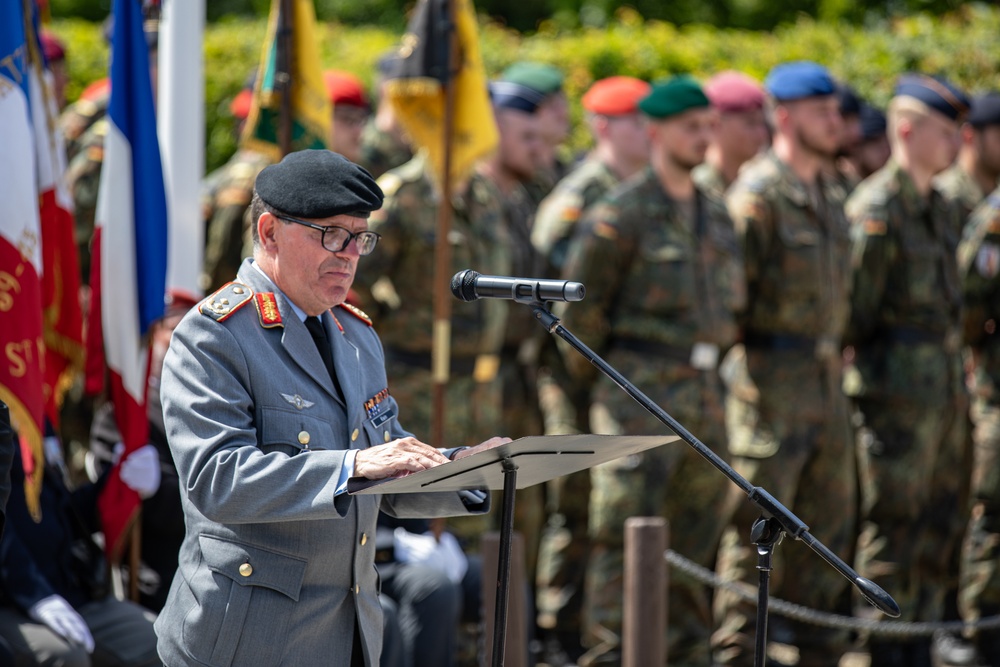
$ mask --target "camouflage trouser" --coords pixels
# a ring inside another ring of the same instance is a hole
[[[853,561],[857,516],[857,471],[846,399],[837,393],[826,420],[803,419],[793,393],[782,403],[772,403],[766,416],[761,415],[754,405],[729,397],[727,419],[735,469],[756,486],[763,487],[811,527],[809,532],[849,564]],[[850,583],[802,543],[785,540],[773,550],[770,595],[825,612],[850,614]],[[769,640],[796,645],[799,651],[801,667],[835,667],[850,645],[848,633],[793,622],[772,613],[768,627]],[[718,660],[731,665],[752,665],[756,620],[756,606],[740,601],[730,594],[718,593],[716,611],[721,621]],[[750,529],[760,512],[735,485],[730,492],[730,499],[737,507],[733,519],[739,538],[720,553],[720,573],[729,579],[741,579],[755,588],[758,582],[757,556],[750,540]]]
[[[966,400],[961,396],[935,405],[897,400],[889,402],[862,399],[857,402],[864,424],[859,433],[858,453],[863,491],[863,519],[872,525],[867,529],[873,531],[872,552],[859,566],[863,574],[882,586],[900,605],[903,620],[937,621],[943,619],[946,595],[958,585],[958,552],[967,523],[971,454],[968,444]]]
[[[972,516],[965,541],[962,566],[961,609],[965,620],[974,620],[986,616],[1000,614],[1000,406],[978,398],[972,408],[974,448],[974,461],[972,483]],[[988,633],[997,637],[1000,632],[995,630]]]
[[[621,661],[624,521],[632,516],[661,516],[669,521],[669,545],[678,552],[706,567],[713,568],[719,541],[728,518],[724,510],[729,481],[687,444],[679,441],[636,455],[620,458],[592,469],[589,526],[592,548],[586,574],[584,616],[584,644],[589,650],[581,664],[614,664]],[[721,392],[716,378],[708,380],[706,375],[688,368],[679,370],[672,363],[623,352],[609,357],[609,361],[686,428],[725,459],[727,455]],[[668,626],[666,630],[667,659],[671,666],[706,665],[710,662],[712,630],[712,590],[671,570],[668,588]],[[599,381],[590,418],[595,433],[649,434],[670,432],[609,381]]]
[[[546,486],[546,509],[547,517],[540,541],[536,579],[538,627],[563,635],[579,637],[581,630],[581,616],[583,600],[583,585],[589,551],[588,522],[591,483],[589,470],[583,470],[552,480]],[[551,372],[540,372],[538,381],[540,405],[544,419],[546,434],[565,434],[581,432],[583,426],[577,416],[578,410],[564,388],[565,378],[560,383]]]

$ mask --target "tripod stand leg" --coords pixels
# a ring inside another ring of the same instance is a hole
[[[504,477],[503,502],[499,549],[497,595],[495,605],[495,619],[491,667],[502,667],[504,659],[511,562],[511,549],[513,529],[517,473],[517,466],[510,458],[501,460]]]
[[[755,636],[755,654],[754,661],[755,667],[764,667],[766,663],[766,653],[770,574],[772,570],[772,558],[774,546],[782,540],[783,533],[779,523],[773,518],[766,518],[761,517],[754,523],[751,534],[752,542],[757,546],[759,576],[758,587],[757,618]]]

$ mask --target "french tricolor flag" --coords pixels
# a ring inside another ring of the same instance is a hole
[[[95,333],[95,320],[101,323],[104,353],[109,371],[111,395],[125,449],[120,461],[148,442],[146,394],[149,355],[148,334],[155,321],[163,316],[166,285],[168,231],[167,208],[160,151],[158,143],[147,47],[143,32],[141,6],[138,0],[114,0],[108,121],[95,224],[93,275],[94,300],[101,310],[100,317],[91,314],[91,338]],[[117,465],[112,471],[99,500],[107,552],[113,563],[120,560],[126,534],[138,515],[140,497],[122,482]],[[87,346],[93,350],[93,337]]]

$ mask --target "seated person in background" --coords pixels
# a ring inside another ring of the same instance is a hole
[[[154,616],[131,602],[121,601],[111,595],[101,548],[86,542],[96,527],[96,500],[103,481],[84,485],[71,492],[64,483],[65,466],[61,457],[62,447],[50,430],[45,441],[45,470],[40,497],[41,518],[37,523],[28,510],[24,488],[24,475],[20,449],[15,447],[7,516],[9,520],[0,542],[0,633],[16,657],[27,664],[108,667],[159,665],[152,623]],[[122,480],[136,479],[133,457],[149,456],[142,447],[122,462]],[[74,557],[76,547],[86,556]]]

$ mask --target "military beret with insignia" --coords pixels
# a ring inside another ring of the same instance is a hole
[[[704,91],[714,107],[723,113],[736,113],[754,110],[763,108],[765,99],[764,91],[760,83],[747,75],[736,71],[724,71],[714,76],[705,83]]]
[[[921,74],[907,74],[900,77],[894,92],[895,96],[907,96],[920,100],[931,108],[952,120],[962,121],[970,109],[970,100],[964,92],[943,78],[929,76]]]
[[[507,68],[500,76],[500,80],[525,86],[540,93],[544,96],[552,95],[561,91],[564,83],[564,75],[557,67],[543,63],[533,62],[517,62]]]
[[[966,121],[977,128],[993,125],[1000,125],[1000,93],[996,92],[993,92],[973,98],[971,106],[971,110]]]
[[[696,80],[689,76],[683,75],[654,83],[649,95],[642,99],[639,103],[639,108],[645,115],[655,119],[664,119],[692,109],[709,107],[711,103],[703,90]]]
[[[613,76],[595,82],[582,97],[581,102],[584,109],[592,113],[608,116],[622,115],[634,113],[638,110],[638,102],[648,95],[651,89],[650,84],[637,78],[625,76]]]
[[[781,64],[771,69],[764,82],[764,87],[770,95],[779,101],[791,101],[818,96],[828,96],[836,93],[836,87],[833,79],[826,68],[814,62],[808,61],[797,61]]]
[[[256,178],[255,190],[265,203],[287,215],[310,219],[319,219],[342,215],[367,218],[371,212],[382,208],[383,192],[368,171],[339,154],[325,149],[308,149],[288,154],[277,164],[264,168]]]

